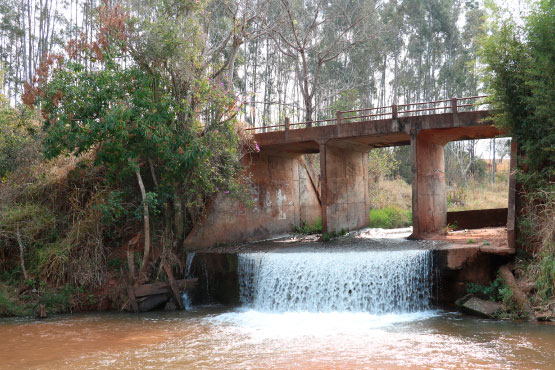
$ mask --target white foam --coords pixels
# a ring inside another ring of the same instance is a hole
[[[251,336],[272,338],[281,337],[313,336],[318,337],[343,334],[369,336],[381,334],[385,328],[398,324],[424,320],[438,315],[438,311],[429,310],[411,313],[377,315],[364,312],[294,312],[274,313],[251,310],[237,310],[239,311],[222,314],[207,320],[213,323],[227,325],[248,332]]]
[[[239,272],[241,301],[245,307],[266,312],[364,312],[380,315],[391,313],[402,313],[415,312],[429,309],[431,290],[431,253],[426,250],[403,250],[399,251],[378,251],[275,253],[251,253],[239,255]]]

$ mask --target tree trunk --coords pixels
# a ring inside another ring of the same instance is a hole
[[[29,276],[25,267],[24,256],[24,245],[22,241],[21,236],[19,229],[19,224],[16,224],[16,236],[19,247],[20,257],[20,264],[24,278],[25,280],[29,280]]]
[[[526,296],[522,292],[518,286],[514,277],[511,271],[506,264],[499,268],[499,273],[501,277],[507,286],[511,289],[513,293],[513,297],[519,308],[526,316],[529,321],[536,321],[535,315]]]
[[[143,181],[138,167],[135,172],[140,189],[143,205],[144,236],[144,253],[141,266],[139,273],[139,278],[142,279],[142,275],[146,272],[148,265],[150,253],[150,234],[149,215],[149,211],[148,204],[146,198],[146,193]]]

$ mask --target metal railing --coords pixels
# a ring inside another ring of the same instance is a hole
[[[302,128],[327,126],[358,122],[364,122],[376,120],[393,119],[408,117],[446,113],[454,113],[475,111],[478,106],[488,105],[488,103],[480,99],[486,98],[487,95],[476,96],[448,99],[424,102],[411,103],[372,108],[367,108],[344,111],[338,111],[335,118],[302,122],[294,123],[290,123],[289,118],[285,118],[285,123],[276,125],[246,128],[247,131],[261,132],[282,131],[294,130]]]

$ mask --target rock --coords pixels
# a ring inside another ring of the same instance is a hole
[[[550,321],[555,322],[555,316],[553,312],[549,311],[544,311],[546,312],[540,312],[536,313],[536,319],[539,321]]]
[[[166,304],[164,308],[165,311],[173,311],[177,310],[177,306],[174,300],[172,299],[166,303]]]
[[[463,312],[474,315],[490,318],[495,318],[495,314],[499,312],[504,310],[504,306],[502,304],[486,300],[481,299],[470,294],[467,295],[459,299],[454,304]]]
[[[154,294],[156,295],[151,295],[137,300],[140,313],[141,312],[146,312],[163,306],[168,300],[168,296],[165,294]]]

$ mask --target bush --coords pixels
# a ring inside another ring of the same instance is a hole
[[[294,232],[300,234],[305,234],[309,235],[312,234],[317,234],[322,232],[322,220],[318,219],[314,224],[309,226],[305,221],[301,220],[301,225],[297,227],[294,228]]]
[[[407,227],[412,225],[412,215],[411,211],[407,211],[402,209],[398,207],[393,206],[388,208],[380,209],[370,209],[370,227],[387,229],[396,228]]]

